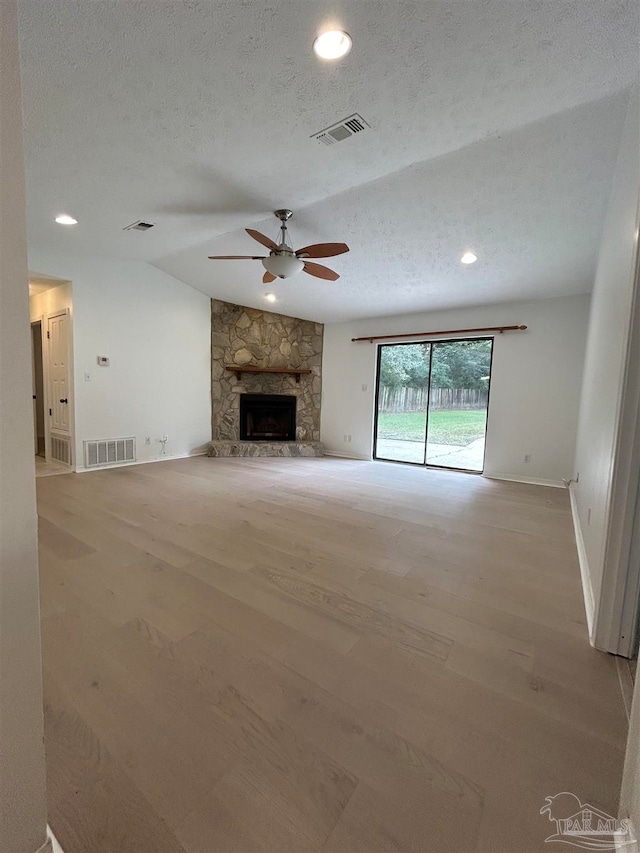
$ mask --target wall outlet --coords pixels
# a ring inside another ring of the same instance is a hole
[[[146,436],[145,439],[145,445],[150,445],[151,443],[151,438],[150,436]]]
[[[351,443],[352,439],[352,436],[350,435],[348,435],[347,438],[348,443]]]
[[[529,463],[531,461],[531,457],[530,454],[525,454],[524,457],[524,461],[525,463]]]
[[[368,384],[362,384],[361,387],[362,391],[365,392],[368,390]]]

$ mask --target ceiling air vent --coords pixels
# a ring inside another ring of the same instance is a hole
[[[313,134],[311,138],[315,139],[324,145],[331,145],[349,138],[371,127],[359,114],[353,114],[345,119],[317,133]]]
[[[131,230],[146,231],[154,227],[154,224],[139,220],[129,225],[122,229],[125,230]]]

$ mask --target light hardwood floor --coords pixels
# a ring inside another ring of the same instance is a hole
[[[493,481],[457,473],[334,459],[208,459],[204,457],[38,480],[47,761],[51,825],[66,853],[139,853],[239,851],[407,851],[511,853],[542,851],[555,826],[539,813],[546,797],[565,791],[615,814],[625,745],[626,721],[614,659],[588,647],[568,494],[562,490]]]

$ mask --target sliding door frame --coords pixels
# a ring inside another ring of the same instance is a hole
[[[484,471],[486,455],[486,438],[488,426],[493,364],[495,335],[487,336],[459,338],[445,338],[437,340],[426,340],[402,341],[378,344],[376,362],[376,379],[374,405],[374,417],[373,448],[372,457],[374,461],[383,461],[442,470],[448,470],[477,475],[482,475]],[[485,443],[483,451],[483,457],[482,470],[478,471],[470,469],[452,467],[427,463],[428,430],[429,424],[431,383],[434,346],[440,344],[468,342],[478,342],[481,341],[491,341],[489,372],[489,382],[487,390],[487,396],[485,430]],[[384,347],[406,346],[416,344],[429,344],[429,371],[427,385],[427,399],[425,425],[424,458],[422,463],[403,460],[394,460],[377,456],[379,401],[382,351]]]
[[[373,446],[372,457],[374,461],[381,461],[394,462],[421,467],[425,467],[426,463],[426,438],[428,427],[430,386],[431,382],[431,364],[432,346],[433,342],[428,340],[422,341],[401,341],[397,343],[377,344],[376,371],[376,382],[374,404],[374,423]],[[416,345],[417,344],[429,344],[430,348],[429,353],[429,373],[427,383],[427,398],[425,428],[425,449],[422,463],[411,462],[404,460],[391,460],[377,455],[379,400],[381,368],[382,351],[384,347],[397,346]]]

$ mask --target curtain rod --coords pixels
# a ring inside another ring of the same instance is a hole
[[[506,331],[523,331],[529,328],[525,325],[511,325],[509,326],[487,327],[480,328],[462,329],[416,333],[401,333],[393,335],[377,335],[351,338],[352,342],[367,341],[371,343],[377,340],[388,340],[393,339],[423,337],[439,335],[464,334],[483,332],[498,332],[501,334]]]

